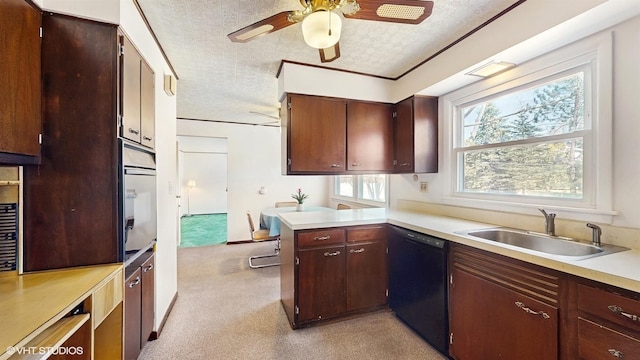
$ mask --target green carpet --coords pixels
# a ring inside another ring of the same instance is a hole
[[[222,214],[207,214],[187,216],[181,218],[181,242],[180,247],[193,247],[227,243],[227,213]]]

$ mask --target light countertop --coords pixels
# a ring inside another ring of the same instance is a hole
[[[315,212],[311,211],[284,213],[279,215],[282,223],[293,230],[298,230],[387,223],[448,240],[457,243],[503,255],[570,274],[609,284],[640,293],[640,249],[633,249],[621,252],[579,260],[573,260],[492,241],[467,237],[454,233],[460,231],[496,227],[497,225],[477,222],[430,214],[380,208],[343,210]]]
[[[26,342],[60,319],[74,307],[85,299],[96,289],[122,268],[121,264],[106,265],[39,272],[22,275],[12,274],[0,276],[0,335],[0,359],[8,358],[10,354],[4,351],[11,347],[18,347],[25,346]]]

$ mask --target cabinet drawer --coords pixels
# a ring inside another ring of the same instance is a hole
[[[97,327],[123,299],[123,272],[121,269],[114,277],[93,293],[93,308],[92,315],[94,318],[94,327]]]
[[[625,359],[640,359],[640,340],[620,333],[590,321],[580,318],[578,327],[579,347],[579,355],[581,359],[614,359],[618,358]]]
[[[384,240],[387,236],[386,227],[382,226],[371,227],[350,229],[347,230],[347,241],[350,242],[368,241],[379,240]]]
[[[309,247],[326,245],[331,244],[340,244],[344,243],[344,229],[327,229],[325,230],[317,230],[306,232],[300,232],[298,235],[298,247]]]
[[[626,327],[633,330],[640,332],[640,302],[632,299],[580,284],[578,287],[578,308],[582,311]]]

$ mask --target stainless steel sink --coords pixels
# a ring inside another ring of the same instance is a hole
[[[465,231],[456,233],[474,238],[479,238],[498,242],[531,250],[543,253],[576,260],[583,259],[629,250],[628,248],[610,245],[604,245],[599,247],[586,243],[577,242],[577,241],[565,238],[557,237],[515,229],[505,228],[488,228],[490,229],[473,230]]]

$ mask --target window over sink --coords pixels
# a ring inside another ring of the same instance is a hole
[[[583,40],[541,56],[496,76],[484,79],[443,96],[441,112],[448,121],[444,121],[444,175],[448,178],[443,198],[445,203],[496,210],[527,212],[533,207],[544,206],[564,210],[569,213],[611,216],[615,214],[612,208],[611,174],[612,142],[612,41],[608,33]]]

